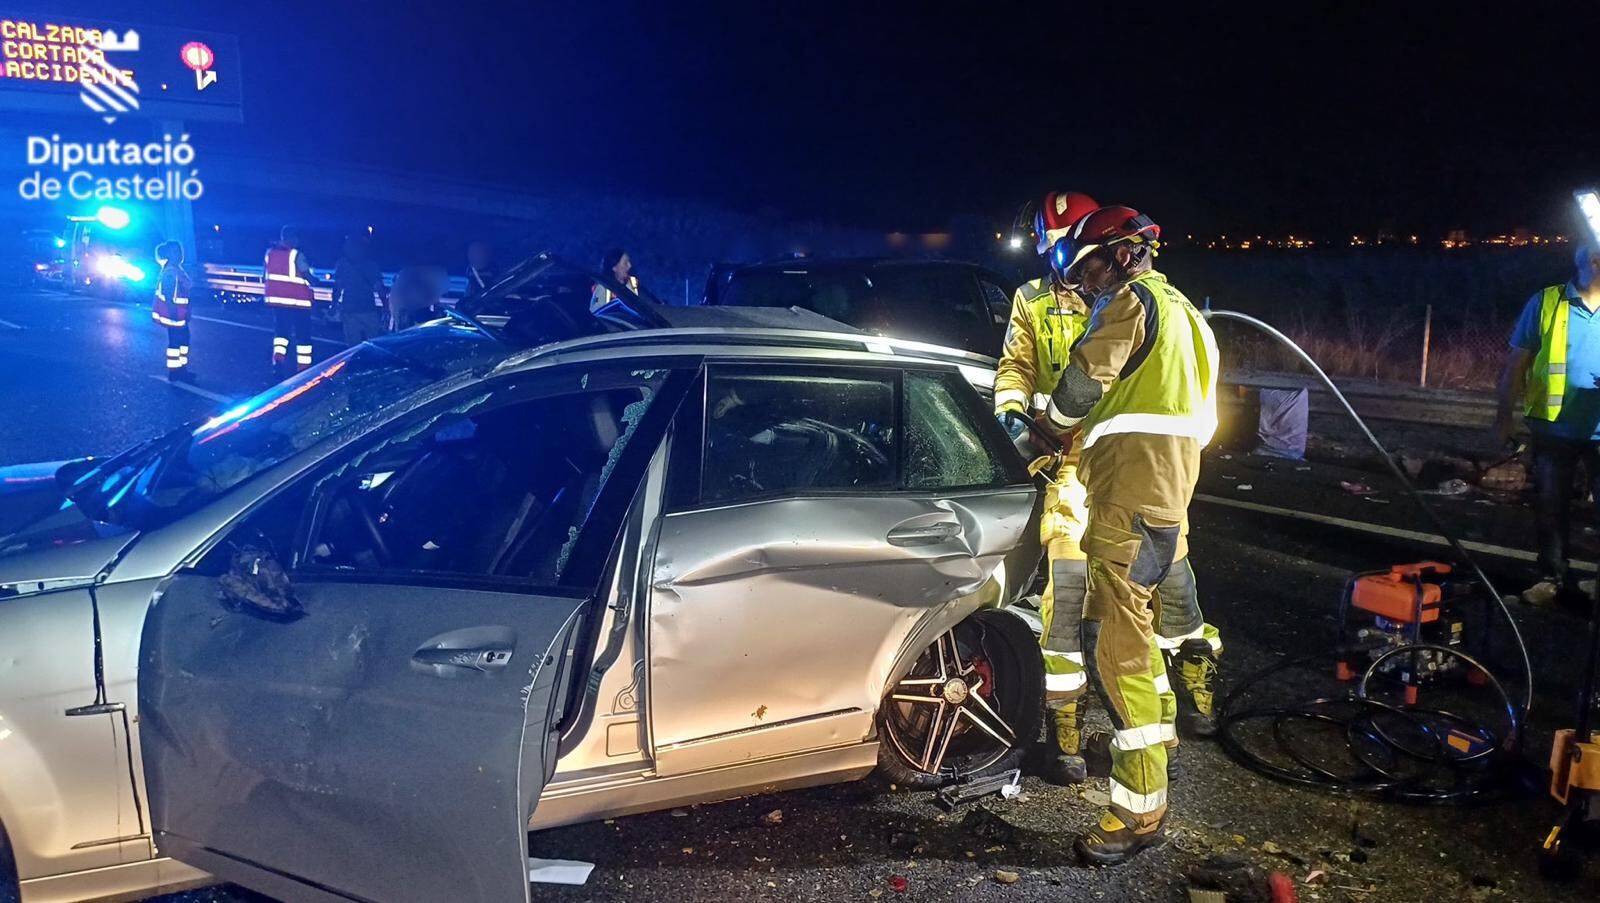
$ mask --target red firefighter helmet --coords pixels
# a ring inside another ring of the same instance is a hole
[[[1160,226],[1147,216],[1127,206],[1109,206],[1099,208],[1078,220],[1067,235],[1056,241],[1051,250],[1051,264],[1056,273],[1068,284],[1078,282],[1076,271],[1085,258],[1101,248],[1123,243],[1134,243],[1152,250],[1159,247]]]
[[[1094,199],[1084,193],[1067,191],[1048,193],[1036,212],[1033,229],[1037,253],[1041,256],[1047,254],[1057,241],[1066,236],[1076,222],[1101,206]]]

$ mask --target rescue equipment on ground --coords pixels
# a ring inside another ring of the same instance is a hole
[[[1341,639],[1335,674],[1356,684],[1346,692],[1286,704],[1261,700],[1276,679],[1295,668],[1326,668],[1326,654],[1287,658],[1255,674],[1231,690],[1218,706],[1219,741],[1225,751],[1248,769],[1286,783],[1413,803],[1460,803],[1507,791],[1520,776],[1522,729],[1533,698],[1532,670],[1526,643],[1501,594],[1323,370],[1303,349],[1269,324],[1238,312],[1206,309],[1207,318],[1242,321],[1284,345],[1320,379],[1454,553],[1455,565],[1425,562],[1355,576],[1341,604]],[[1519,694],[1514,698],[1489,665],[1487,626],[1483,627],[1483,658],[1467,653],[1463,635],[1475,633],[1470,616],[1457,631],[1454,621],[1476,605],[1485,611],[1498,608],[1520,661]],[[1420,704],[1417,689],[1428,662],[1435,678],[1449,674],[1464,678],[1452,690],[1452,702],[1465,695],[1491,714],[1474,717]],[[1371,619],[1364,647],[1345,643],[1345,620],[1355,614]],[[1356,668],[1358,647],[1366,667]],[[1453,579],[1460,568],[1469,580]]]

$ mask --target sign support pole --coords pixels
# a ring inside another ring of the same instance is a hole
[[[177,241],[183,245],[186,261],[192,264],[198,261],[199,249],[197,245],[193,203],[181,195],[165,197],[161,203],[161,225],[162,239]],[[175,143],[184,133],[184,124],[178,120],[161,119],[156,121],[156,140],[160,141],[163,135],[171,135]],[[186,174],[174,167],[163,167],[163,176],[168,172],[176,173],[179,185]]]

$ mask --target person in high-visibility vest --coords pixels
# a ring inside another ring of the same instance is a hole
[[[606,253],[602,260],[601,269],[612,277],[620,285],[637,295],[641,288],[638,277],[633,275],[631,258],[625,249],[615,248]],[[603,284],[596,282],[593,287],[589,306],[592,313],[598,311],[616,299],[616,294]]]
[[[275,323],[272,358],[274,369],[281,370],[289,357],[289,345],[293,339],[295,369],[300,372],[310,367],[313,360],[312,327],[312,308],[314,299],[311,267],[304,254],[299,251],[300,236],[297,227],[287,225],[281,230],[280,241],[269,246],[265,256],[264,271],[264,301],[274,312]]]
[[[1042,776],[1056,783],[1079,783],[1088,777],[1084,756],[1083,705],[1087,681],[1079,631],[1087,585],[1087,560],[1080,543],[1087,523],[1087,491],[1077,476],[1081,446],[1069,447],[1049,475],[1040,536],[1047,553],[1046,587],[1040,600],[1047,734],[1053,754]],[[1050,276],[1029,281],[1016,290],[995,382],[995,413],[1015,443],[1028,455],[1039,450],[1032,439],[1035,418],[1043,415],[1050,395],[1069,363],[1071,348],[1088,329],[1089,309],[1079,286],[1066,283],[1054,270]],[[1164,712],[1164,723],[1177,724],[1184,736],[1208,737],[1216,733],[1212,710],[1216,658],[1221,649],[1220,634],[1202,617],[1192,569],[1186,558],[1176,563],[1157,591],[1156,640],[1179,673],[1190,677],[1177,685],[1178,710]],[[1033,228],[1037,251],[1043,258],[1077,221],[1100,207],[1092,198],[1078,192],[1058,192],[1047,195],[1035,213]]]
[[[1083,651],[1112,720],[1110,804],[1096,825],[1073,842],[1078,855],[1089,864],[1116,864],[1159,842],[1167,813],[1168,749],[1177,739],[1170,715],[1177,705],[1154,628],[1152,604],[1156,590],[1186,556],[1187,512],[1198,474],[1201,450],[1215,432],[1218,355],[1213,334],[1200,312],[1152,266],[1160,229],[1150,218],[1126,207],[1102,207],[1079,220],[1051,249],[1052,266],[1066,284],[1077,284],[1094,299],[1087,331],[1075,344],[1046,406],[1047,425],[1082,449],[1078,472],[1087,492],[1088,520],[1080,542],[1087,559],[1087,587],[1082,626]]]
[[[1515,427],[1513,410],[1520,401],[1531,438],[1537,515],[1538,570],[1536,582],[1521,594],[1527,604],[1546,605],[1566,596],[1576,602],[1581,595],[1569,582],[1568,551],[1574,475],[1579,461],[1583,462],[1595,496],[1600,499],[1600,246],[1588,244],[1575,250],[1575,277],[1565,284],[1546,287],[1528,299],[1510,341],[1510,353],[1499,384],[1499,408],[1494,437],[1503,446],[1509,442]]]
[[[189,318],[189,298],[192,281],[183,269],[184,252],[181,244],[175,241],[165,241],[155,249],[155,256],[162,267],[157,278],[152,313],[154,321],[164,328],[167,335],[166,371],[169,381],[195,382],[189,366],[190,337]]]

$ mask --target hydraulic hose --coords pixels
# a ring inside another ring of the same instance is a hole
[[[1244,693],[1266,678],[1307,662],[1308,658],[1282,661],[1247,679],[1223,699],[1219,708],[1219,736],[1225,749],[1249,769],[1285,782],[1352,792],[1369,792],[1408,802],[1454,802],[1481,795],[1490,789],[1483,781],[1458,780],[1452,790],[1433,790],[1397,773],[1392,766],[1402,757],[1459,768],[1474,766],[1496,748],[1513,754],[1520,744],[1522,728],[1533,701],[1533,672],[1526,642],[1511,611],[1487,574],[1428,502],[1324,370],[1294,341],[1264,321],[1238,311],[1205,309],[1207,320],[1224,319],[1248,324],[1287,348],[1316,375],[1379,455],[1402,487],[1495,603],[1509,627],[1521,659],[1523,682],[1521,700],[1514,701],[1486,664],[1448,646],[1416,646],[1392,650],[1377,657],[1362,676],[1353,698],[1323,698],[1290,707],[1234,711],[1234,706]],[[1445,711],[1394,707],[1367,697],[1370,678],[1394,655],[1406,652],[1426,651],[1459,659],[1483,677],[1504,705],[1508,724],[1504,736]],[[1327,770],[1291,747],[1284,724],[1296,720],[1343,725],[1350,753],[1362,771],[1356,774],[1340,774]],[[1233,732],[1240,723],[1269,718],[1281,752],[1299,766],[1299,770],[1278,764],[1249,749]],[[1378,722],[1381,717],[1404,718],[1440,744],[1440,755],[1431,755],[1399,744]],[[1481,754],[1451,755],[1437,729],[1440,722],[1471,729],[1471,735],[1491,746]],[[1384,755],[1387,764],[1372,762],[1374,749]],[[1343,715],[1329,711],[1343,707]]]

